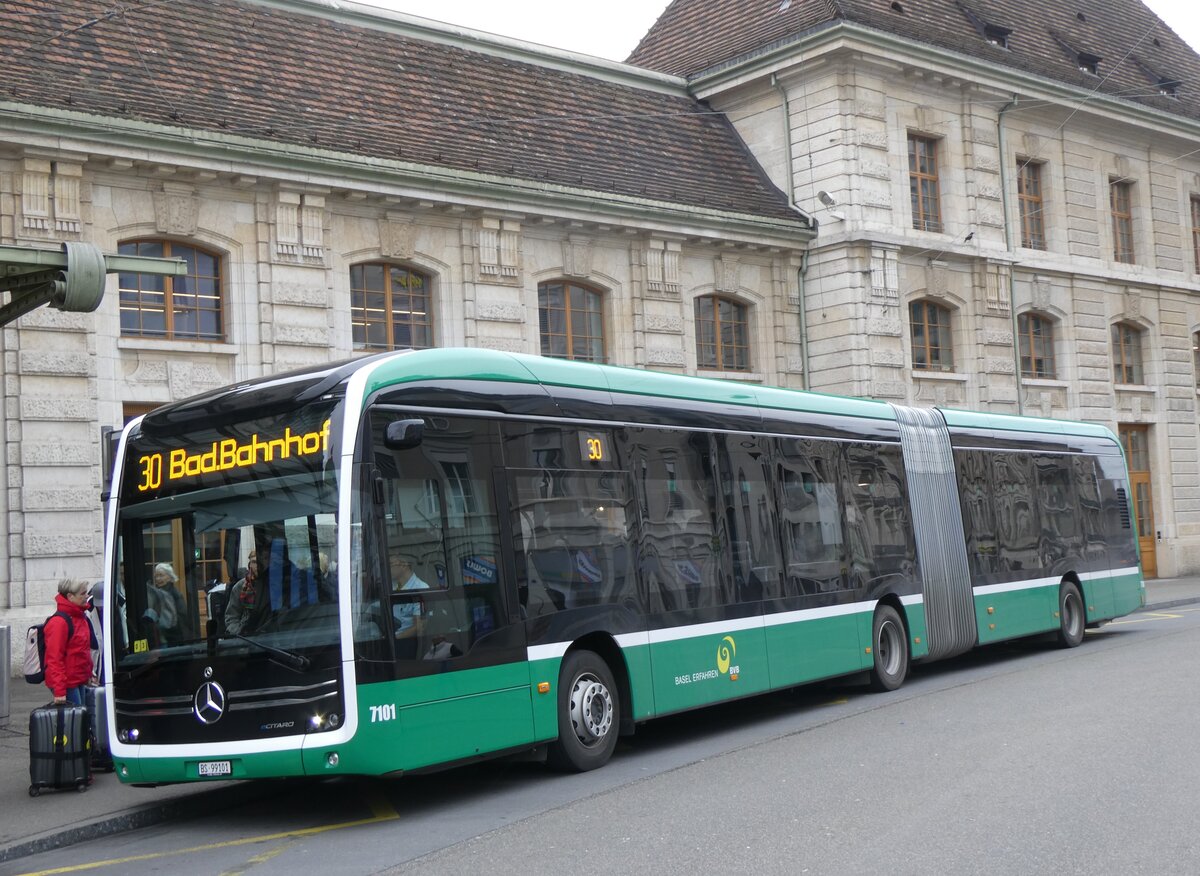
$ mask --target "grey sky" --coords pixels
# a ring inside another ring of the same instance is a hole
[[[668,0],[607,0],[603,3],[588,3],[572,0],[515,0],[500,4],[492,0],[361,0],[371,4],[458,25],[618,61],[624,60],[668,4]],[[1200,52],[1200,3],[1195,0],[1145,0],[1146,4],[1195,49]]]

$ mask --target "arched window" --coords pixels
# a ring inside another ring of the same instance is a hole
[[[376,262],[354,265],[350,267],[352,337],[355,350],[425,349],[433,346],[430,283],[426,275],[404,267]]]
[[[1144,384],[1142,341],[1142,330],[1133,324],[1123,322],[1114,324],[1111,329],[1114,371],[1114,382],[1122,384]]]
[[[605,338],[603,312],[603,297],[601,293],[581,285],[562,281],[539,284],[539,318],[542,355],[552,357],[601,363],[605,361]]]
[[[912,347],[912,366],[914,370],[953,371],[953,348],[950,309],[931,301],[917,301],[910,304],[910,324]]]
[[[181,259],[187,264],[187,273],[181,277],[121,272],[119,276],[119,294],[121,333],[126,336],[217,341],[224,340],[221,263],[220,255],[195,246],[167,240],[148,239],[118,243],[118,252],[122,255]]]
[[[1021,376],[1026,377],[1052,379],[1056,377],[1054,350],[1054,324],[1048,317],[1035,313],[1024,313],[1018,316],[1019,345]]]
[[[700,297],[695,300],[697,363],[699,368],[729,371],[750,371],[750,359],[747,306],[730,299],[714,295]]]

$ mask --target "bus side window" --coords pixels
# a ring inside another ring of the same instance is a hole
[[[496,423],[457,417],[426,416],[421,444],[397,449],[386,448],[383,438],[388,422],[413,418],[412,414],[377,409],[371,416],[374,460],[381,479],[386,585],[397,658],[421,661],[453,660],[467,655],[508,620],[502,589],[498,517],[491,475],[499,460]]]
[[[841,505],[838,492],[837,446],[831,443],[798,438],[779,438],[776,445],[777,474],[784,539],[785,585],[784,594],[790,596],[811,595],[840,590],[844,587],[845,543]]]
[[[586,433],[554,425],[512,422],[504,424],[505,456],[508,472],[519,602],[523,617],[534,617],[568,609],[637,601],[630,554],[630,530],[637,513],[630,501],[627,474],[616,469],[612,453],[612,433],[594,428]]]
[[[717,500],[717,488],[712,467],[708,434],[634,427],[626,430],[626,452],[641,507],[640,534],[636,560],[646,590],[647,606],[652,613],[715,607],[734,600],[732,588],[724,586],[722,552],[728,537]]]

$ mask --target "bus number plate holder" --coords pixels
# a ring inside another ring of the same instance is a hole
[[[232,775],[232,763],[228,760],[214,761],[199,762],[198,767],[198,774],[201,778],[224,776]]]

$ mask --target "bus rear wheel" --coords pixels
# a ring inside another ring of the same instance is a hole
[[[1086,617],[1081,594],[1077,585],[1070,581],[1065,581],[1060,585],[1059,600],[1059,609],[1060,629],[1057,636],[1058,644],[1064,648],[1073,648],[1082,643],[1086,624]]]
[[[872,642],[873,666],[870,672],[870,684],[873,691],[890,691],[898,689],[906,678],[909,660],[906,631],[902,620],[896,610],[888,605],[880,605],[875,612],[873,623]]]
[[[602,658],[590,651],[580,650],[568,653],[560,671],[558,698],[559,738],[549,747],[547,758],[548,765],[564,771],[581,772],[598,768],[608,762],[615,748],[620,724],[620,700],[611,670]]]

